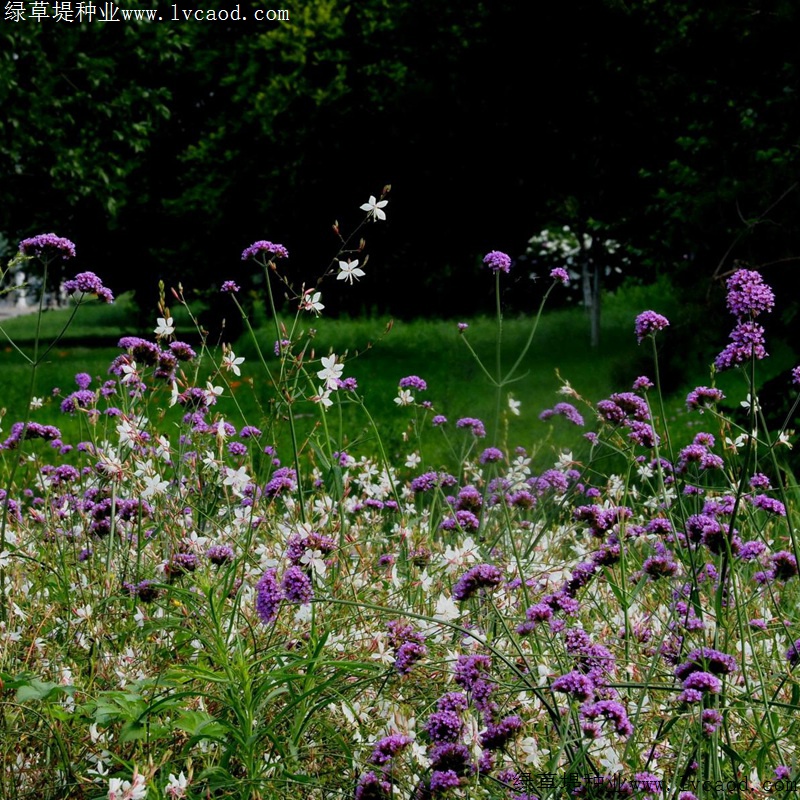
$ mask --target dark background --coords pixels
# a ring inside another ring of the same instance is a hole
[[[460,315],[490,309],[491,279],[480,270],[480,257],[490,249],[505,250],[518,260],[505,299],[512,310],[529,308],[537,291],[524,257],[528,238],[549,224],[593,225],[624,244],[632,260],[625,277],[646,282],[661,272],[704,314],[710,298],[719,306],[722,275],[739,264],[761,267],[778,292],[791,289],[800,250],[798,60],[798,5],[792,2],[734,3],[573,1],[535,5],[513,0],[482,3],[370,0],[349,4],[313,0],[286,6],[290,22],[71,23],[5,20],[0,27],[0,228],[12,253],[19,238],[50,230],[77,242],[80,268],[96,271],[115,292],[134,287],[151,310],[158,279],[210,294],[230,277],[247,284],[254,268],[238,260],[243,248],[260,237],[283,243],[291,253],[288,270],[297,282],[316,280],[338,248],[330,226],[337,219],[345,233],[362,219],[359,205],[391,182],[388,222],[367,226],[368,276],[352,289],[334,281],[323,288],[327,311],[386,312],[401,316]],[[796,316],[793,302],[784,302],[781,322],[791,331]]]

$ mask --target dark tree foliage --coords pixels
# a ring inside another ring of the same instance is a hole
[[[347,5],[330,0],[308,0],[283,23],[6,24],[0,34],[0,176],[0,229],[10,240],[51,228],[78,241],[83,265],[101,270],[115,289],[136,288],[151,315],[158,278],[191,289],[213,288],[226,278],[247,282],[251,272],[238,253],[259,237],[283,242],[291,252],[290,268],[298,283],[316,279],[337,249],[330,227],[336,218],[345,230],[359,219],[358,206],[387,183],[393,184],[388,222],[366,228],[370,259],[366,279],[352,289],[333,282],[323,286],[327,309],[391,311],[396,314],[462,314],[487,308],[492,280],[480,270],[480,255],[493,248],[522,256],[529,236],[548,224],[570,224],[576,231],[599,224],[641,253],[641,277],[666,269],[702,303],[736,259],[764,267],[776,285],[793,276],[798,221],[797,154],[800,120],[797,114],[797,6],[776,0],[751,8],[729,3],[574,0],[537,6],[532,27],[530,4],[517,0],[462,4],[417,0],[367,0]],[[522,259],[509,279],[506,299],[513,308],[530,308],[539,290]]]

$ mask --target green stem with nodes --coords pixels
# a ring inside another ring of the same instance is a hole
[[[493,429],[495,445],[499,440],[499,430],[500,412],[503,388],[512,382],[523,378],[513,378],[516,372],[525,358],[532,344],[547,299],[558,281],[554,281],[544,294],[536,314],[526,343],[512,366],[504,376],[502,369],[502,343],[503,317],[500,293],[500,271],[495,273],[495,295],[497,326],[496,349],[495,355],[496,363],[496,374],[492,375],[466,337],[462,336],[463,341],[478,365],[488,379],[491,385],[496,388],[495,416]]]
[[[292,443],[293,457],[296,475],[297,495],[299,510],[302,522],[306,523],[306,516],[304,504],[302,481],[299,458],[299,450],[297,434],[292,406],[293,398],[287,395],[284,399],[286,403],[287,415]],[[279,344],[282,338],[280,322],[277,313],[270,278],[270,265],[274,262],[261,263],[265,271],[265,279],[270,307],[276,332],[277,340]],[[282,395],[282,385],[284,374],[284,363],[282,359],[280,379],[277,384],[273,381],[278,394]],[[259,352],[263,364],[265,364],[263,354]]]

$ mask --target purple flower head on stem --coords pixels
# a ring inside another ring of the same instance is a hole
[[[75,246],[73,242],[68,239],[56,236],[53,232],[46,234],[42,234],[22,240],[19,244],[19,252],[27,256],[33,256],[42,258],[60,256],[63,260],[67,260],[76,256]]]
[[[106,303],[112,303],[114,299],[112,292],[104,286],[100,278],[92,272],[84,272],[76,275],[74,279],[68,280],[63,283],[64,290],[69,294],[80,292],[84,294],[94,294],[97,298]]]
[[[491,447],[484,450],[481,455],[479,460],[481,464],[496,463],[503,460],[503,452],[497,448]]]
[[[233,548],[231,546],[222,544],[217,544],[210,546],[206,553],[207,558],[214,564],[220,566],[230,562],[234,559],[235,555]]]
[[[748,362],[752,359],[762,360],[768,356],[765,346],[764,327],[752,321],[739,322],[729,335],[731,341],[716,358],[714,363],[717,370],[721,371]]]
[[[541,412],[539,416],[540,420],[546,420],[557,415],[561,415],[576,426],[584,426],[584,419],[574,406],[565,402],[557,403],[552,409],[546,409]]]
[[[635,321],[635,330],[639,344],[648,336],[653,335],[659,331],[669,326],[669,322],[666,317],[651,310],[649,310],[640,314]]]
[[[425,726],[425,730],[433,743],[457,742],[461,735],[464,727],[464,724],[456,711],[450,710],[439,710],[430,715]]]
[[[223,281],[220,291],[223,293],[238,293],[240,290],[240,288],[233,280]]]
[[[473,435],[477,438],[481,438],[485,437],[486,433],[484,425],[480,419],[467,417],[457,420],[456,427],[459,428],[471,428]]]
[[[727,297],[727,305],[730,312],[738,318],[754,317],[764,312],[771,312],[774,306],[774,295],[772,289],[763,282],[763,278],[759,272],[750,270],[739,269],[727,281],[728,292]]]
[[[381,739],[376,744],[369,759],[370,763],[377,765],[385,765],[395,756],[409,745],[412,741],[410,737],[400,734],[392,734]]]
[[[255,242],[245,249],[242,254],[242,260],[246,260],[253,258],[262,253],[279,258],[288,258],[289,255],[287,250],[283,245],[264,240],[260,240]]]
[[[562,692],[571,695],[581,702],[589,701],[594,697],[595,689],[594,682],[587,676],[575,670],[572,671],[554,680],[551,687],[553,691]]]
[[[570,282],[569,274],[566,269],[559,267],[551,270],[550,275],[551,279],[555,281],[560,282],[564,287],[568,287]]]
[[[298,604],[308,604],[313,600],[314,594],[313,587],[309,576],[300,566],[294,565],[287,568],[284,574],[282,583],[283,593],[284,597],[290,602]]]
[[[398,386],[402,389],[414,389],[418,391],[426,391],[428,387],[426,381],[415,375],[411,375],[401,379]]]
[[[462,575],[453,589],[452,594],[453,598],[459,601],[464,601],[470,598],[480,589],[494,589],[502,583],[503,573],[499,568],[490,564],[479,564],[472,568]]]
[[[483,258],[483,263],[489,267],[492,271],[496,273],[501,271],[506,273],[510,272],[512,262],[510,257],[506,254],[500,251],[492,251]]]
[[[255,604],[257,613],[264,624],[268,625],[276,619],[283,598],[283,594],[277,580],[277,571],[273,568],[269,568],[263,575],[256,585],[256,599]]]

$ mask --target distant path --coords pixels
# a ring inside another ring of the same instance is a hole
[[[38,311],[38,305],[23,307],[17,306],[15,302],[7,302],[0,299],[0,321],[31,313]]]

